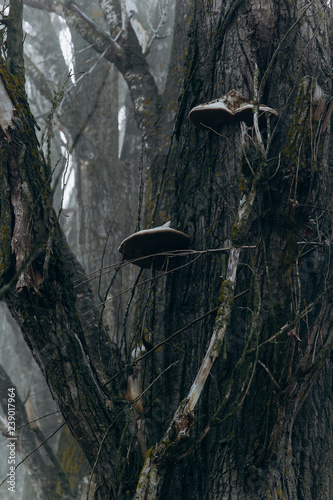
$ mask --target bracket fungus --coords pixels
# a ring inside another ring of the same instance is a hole
[[[227,94],[220,98],[197,106],[192,109],[189,114],[189,118],[194,125],[201,129],[213,128],[223,123],[235,121],[244,122],[250,127],[253,126],[253,116],[255,108],[254,104],[236,90],[231,89]],[[273,109],[263,104],[259,104],[259,126],[265,125],[265,114],[268,113],[278,118],[278,113]]]
[[[118,250],[123,255],[123,259],[129,261],[142,268],[150,268],[152,265],[154,269],[160,270],[164,265],[168,252],[178,250],[183,250],[187,248],[189,243],[189,236],[182,232],[171,228],[170,221],[162,226],[139,231],[131,235],[122,241]]]

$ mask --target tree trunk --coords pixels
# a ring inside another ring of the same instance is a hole
[[[76,307],[76,299],[69,269],[73,272],[78,265],[64,242],[57,218],[51,206],[52,197],[50,187],[51,173],[40,152],[34,130],[35,123],[28,106],[24,89],[24,69],[21,48],[23,39],[20,24],[21,2],[12,2],[9,16],[7,20],[9,36],[16,44],[8,49],[8,58],[13,73],[9,73],[6,63],[1,61],[1,149],[1,212],[2,222],[1,243],[2,252],[1,279],[1,292],[12,314],[21,328],[23,335],[44,375],[53,395],[73,434],[82,447],[92,466],[96,461],[95,472],[101,483],[99,493],[103,498],[103,492],[111,497],[115,496],[113,483],[115,458],[114,440],[111,449],[107,443],[109,437],[118,429],[121,413],[114,417],[120,403],[107,395],[113,383],[103,389],[102,384],[111,378],[109,370],[113,371],[111,349],[92,312],[88,321],[81,321],[86,326],[87,338],[85,338]],[[104,352],[89,350],[89,343],[95,343],[96,335]],[[103,356],[107,357],[107,369],[103,363]]]
[[[163,369],[178,361],[165,376],[162,385],[163,410],[169,419],[175,417],[156,449],[152,449],[141,475],[136,498],[253,498],[292,499],[329,498],[332,494],[328,476],[332,438],[329,413],[319,408],[333,407],[330,392],[332,368],[328,356],[332,347],[330,246],[331,242],[331,212],[329,158],[331,96],[329,29],[330,14],[325,2],[235,2],[196,3],[189,35],[190,41],[185,70],[186,77],[176,122],[177,160],[170,175],[174,175],[175,199],[172,211],[172,224],[190,235],[193,250],[240,248],[236,288],[232,296],[226,289],[232,251],[208,252],[198,260],[167,277],[164,318],[157,315],[151,331],[163,331],[166,338],[202,315],[201,320],[163,347]],[[186,118],[193,106],[223,96],[233,88],[251,100],[268,105],[280,114],[271,131],[242,128],[239,122],[224,123],[213,130],[198,130]],[[222,313],[227,330],[217,359],[195,410],[187,414],[194,388],[190,390],[214,329],[218,331]],[[243,225],[239,223],[239,201],[246,200],[248,212]],[[230,323],[224,308],[230,300],[233,304]],[[206,314],[215,308],[218,300],[218,314]],[[311,459],[304,459],[305,449],[310,450]],[[185,416],[195,422],[189,426]],[[183,408],[175,410],[183,399]]]
[[[189,234],[192,249],[200,253],[169,259],[167,274],[145,271],[137,311],[137,328],[130,340],[149,351],[132,366],[125,366],[103,336],[97,353],[95,337],[103,334],[91,310],[83,316],[86,298],[90,299],[88,288],[81,289],[76,301],[68,269],[83,273],[64,243],[57,219],[49,205],[48,172],[39,153],[22,85],[22,73],[16,47],[10,49],[10,74],[3,63],[1,68],[2,94],[6,112],[1,114],[1,250],[1,283],[4,296],[28,343],[75,438],[79,441],[95,473],[96,497],[200,499],[313,499],[330,498],[333,494],[328,472],[331,468],[332,363],[329,358],[333,340],[331,302],[333,282],[329,258],[332,238],[330,169],[331,59],[329,32],[330,8],[321,0],[288,2],[259,1],[177,2],[176,31],[170,69],[176,69],[175,57],[186,63],[179,82],[171,74],[162,100],[129,23],[117,43],[99,31],[97,41],[74,2],[46,4],[66,16],[88,40],[95,41],[97,50],[118,66],[129,87],[137,123],[144,136],[149,172],[146,194],[146,225],[160,224],[170,217],[172,226]],[[227,94],[232,89],[242,93],[253,106],[253,127],[235,120],[204,130],[193,127],[187,116],[192,107]],[[120,397],[123,393],[117,374],[130,378],[141,374],[143,412],[130,414]],[[258,116],[263,103],[280,115],[275,122]],[[176,113],[170,98],[183,82]],[[135,491],[145,446],[150,447]]]

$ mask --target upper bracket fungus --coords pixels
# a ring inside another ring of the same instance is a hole
[[[142,230],[135,233],[123,240],[119,247],[119,252],[123,255],[123,259],[129,261],[138,266],[144,268],[150,268],[152,265],[154,269],[161,270],[165,262],[167,252],[178,250],[183,250],[187,248],[189,243],[189,236],[182,232],[171,228],[170,221],[163,225],[150,229]],[[161,253],[164,255],[155,255]]]
[[[249,127],[253,126],[254,121],[253,116],[255,108],[254,104],[236,90],[231,89],[227,94],[220,98],[197,106],[192,109],[189,114],[189,118],[195,126],[202,129],[213,128],[225,122],[230,122],[234,121],[245,122]],[[265,125],[265,114],[268,113],[278,118],[278,113],[273,109],[263,104],[259,104],[259,125]]]

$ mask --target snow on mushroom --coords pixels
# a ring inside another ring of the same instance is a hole
[[[123,255],[123,259],[129,261],[138,266],[144,268],[149,268],[152,266],[159,271],[165,263],[166,255],[155,255],[176,250],[183,250],[187,248],[189,243],[189,237],[185,233],[171,228],[170,221],[163,225],[149,229],[139,231],[131,235],[122,241],[118,250]]]
[[[192,109],[189,114],[189,118],[195,126],[202,129],[213,128],[225,122],[236,121],[244,121],[249,127],[253,125],[253,113],[254,107],[253,103],[237,91],[232,88],[227,94],[220,98],[197,106]],[[259,126],[264,122],[266,112],[278,118],[278,113],[273,109],[263,104],[259,104]]]

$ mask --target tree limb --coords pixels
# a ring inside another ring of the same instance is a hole
[[[153,128],[160,115],[161,100],[158,91],[156,83],[150,71],[138,40],[130,22],[127,22],[126,29],[122,29],[121,35],[117,42],[97,26],[96,23],[85,14],[74,1],[55,2],[51,1],[44,3],[27,0],[24,2],[28,6],[53,12],[64,18],[69,26],[75,29],[98,53],[105,54],[104,56],[109,62],[114,63],[117,68],[122,74],[128,86],[132,101],[133,101],[135,117],[139,128],[144,132]]]
[[[53,476],[57,474],[67,499],[74,499],[68,480],[61,466],[53,453],[53,462],[55,469],[48,467],[45,463],[40,453],[36,447],[36,443],[33,430],[29,427],[22,427],[29,420],[23,403],[16,388],[15,393],[15,415],[16,433],[18,438],[15,442],[16,450],[24,457],[31,455],[26,464],[35,491],[39,498],[44,498],[51,495],[53,488]],[[2,366],[0,364],[0,401],[4,415],[6,416],[7,412],[8,389],[15,387],[10,378]],[[31,450],[35,450],[32,455]],[[21,426],[21,430],[17,429]],[[38,428],[37,432],[41,432]]]

